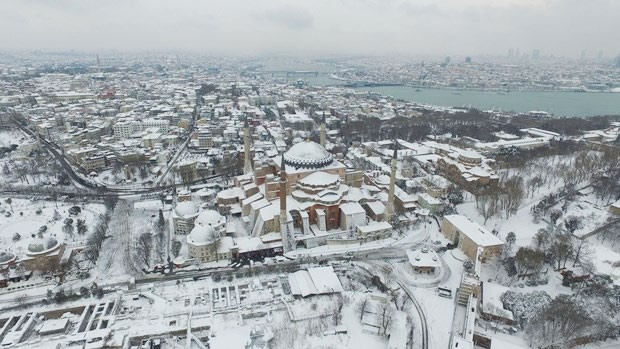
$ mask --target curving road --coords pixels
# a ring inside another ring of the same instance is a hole
[[[395,283],[404,291],[407,296],[412,302],[420,320],[421,326],[421,331],[422,335],[421,346],[424,349],[428,349],[429,345],[429,338],[427,321],[425,313],[423,309],[405,281],[401,278],[403,277],[397,273],[394,273],[395,269],[391,261],[387,261],[388,268],[391,270],[390,276]],[[376,261],[367,261],[368,264],[378,268],[382,268],[386,266],[381,263]],[[413,347],[413,342],[410,346]],[[367,270],[369,273],[371,271]]]
[[[122,195],[146,194],[160,192],[166,189],[170,189],[169,185],[158,185],[150,187],[137,189],[133,188],[112,188],[89,181],[76,173],[74,168],[70,165],[64,156],[56,149],[54,144],[48,141],[43,138],[39,138],[44,147],[48,150],[59,163],[63,169],[67,174],[75,186],[79,188],[89,189],[98,192],[93,195],[104,195],[104,193],[108,193]],[[177,187],[182,186],[205,183],[207,181],[219,178],[224,174],[217,174],[197,179],[186,184],[175,184]],[[14,124],[21,130],[32,137],[36,139],[37,137],[36,133],[25,126],[20,122],[13,118]],[[236,164],[221,169],[226,173],[237,168]],[[175,156],[175,160],[181,152],[179,151]],[[187,141],[182,148],[187,147]],[[170,169],[171,165],[168,165],[167,171]],[[165,177],[161,176],[159,181]],[[174,163],[174,159],[170,163]]]

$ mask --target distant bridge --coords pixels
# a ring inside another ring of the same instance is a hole
[[[307,75],[318,77],[320,73],[321,72],[315,71],[294,71],[278,70],[275,70],[271,71],[262,71],[262,73],[267,74],[271,74],[272,78],[275,74],[286,74],[287,77],[292,76],[309,76]]]
[[[364,82],[349,82],[343,84],[335,85],[333,86],[342,87],[354,88],[363,87],[380,87],[399,86],[404,86],[404,84],[400,83],[386,83]]]

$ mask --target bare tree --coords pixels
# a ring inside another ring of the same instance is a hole
[[[214,229],[211,229],[209,238],[212,242],[209,247],[211,254],[213,254],[218,262],[219,262],[219,255],[218,251],[221,245],[221,241],[219,232]]]
[[[148,267],[150,267],[150,261],[152,250],[153,243],[152,234],[148,232],[140,234],[135,244],[135,249],[136,255],[140,261]]]
[[[366,312],[370,311],[371,303],[370,305],[368,297],[363,297],[362,300],[357,303],[357,305],[356,309],[360,316],[360,321],[362,321],[364,316]]]
[[[557,264],[557,268],[558,270],[565,266],[567,261],[573,254],[573,245],[571,244],[570,237],[565,235],[556,236],[556,237],[549,247],[548,251],[551,255],[554,260]]]
[[[15,298],[15,300],[18,306],[20,307],[24,307],[27,301],[28,297],[28,295],[27,294],[22,292],[23,293],[19,293]]]
[[[580,334],[591,324],[592,320],[587,311],[569,295],[559,295],[539,314],[529,323],[526,332],[530,335],[532,339],[540,344],[547,344],[559,342],[562,343]]]
[[[394,310],[389,302],[383,302],[379,307],[377,314],[381,327],[381,334],[386,335],[389,328],[390,328],[394,311]]]
[[[407,301],[408,301],[408,298],[405,293],[400,291],[401,290],[392,290],[391,293],[392,300],[397,310],[403,310]]]
[[[574,261],[572,266],[575,267],[577,264],[582,262],[581,259],[586,260],[591,256],[593,252],[590,248],[590,246],[585,239],[578,239],[576,238],[571,240],[573,244],[572,250],[574,251]]]
[[[335,302],[333,305],[333,313],[332,317],[333,319],[334,325],[339,325],[342,319],[342,310],[344,306],[344,298],[341,294],[337,294],[336,297]]]

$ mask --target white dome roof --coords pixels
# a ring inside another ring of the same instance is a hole
[[[193,245],[207,245],[213,243],[215,238],[217,237],[215,229],[212,225],[196,225],[187,237],[187,243]]]
[[[177,216],[184,217],[190,216],[194,215],[198,213],[198,206],[194,203],[190,201],[183,201],[185,202],[178,203],[175,208],[175,212]]]
[[[33,242],[28,245],[28,253],[35,254],[43,253],[53,249],[59,245],[58,241],[52,237],[46,237],[41,239],[39,238],[35,239]]]
[[[380,185],[389,185],[391,179],[390,176],[386,175],[381,175],[375,178],[375,182]]]
[[[199,214],[199,215],[196,219],[195,224],[196,226],[201,225],[206,226],[210,225],[216,228],[222,226],[226,223],[226,218],[214,210],[205,210]]]
[[[310,141],[304,141],[294,145],[283,155],[285,164],[298,168],[319,168],[327,166],[333,162],[333,156],[327,150],[317,143]]]
[[[470,149],[468,149],[460,152],[460,156],[471,159],[482,159],[482,155],[475,151]]]

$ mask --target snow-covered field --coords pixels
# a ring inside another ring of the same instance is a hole
[[[104,212],[105,208],[103,204],[93,203],[84,204],[84,203],[77,204],[69,202],[56,202],[39,200],[33,201],[20,198],[11,198],[12,202],[10,206],[6,201],[7,197],[0,197],[0,243],[4,247],[1,249],[11,251],[19,255],[26,252],[28,245],[37,238],[41,227],[44,226],[48,228],[40,235],[44,237],[52,236],[60,243],[65,243],[69,246],[78,246],[83,245],[90,231]],[[85,233],[79,234],[76,227],[78,218],[84,220],[88,229]],[[81,207],[81,212],[76,215],[72,215],[67,211],[73,206]],[[72,219],[72,228],[66,228],[65,219]],[[21,238],[15,239],[15,234],[19,234]],[[7,212],[11,212],[11,217],[6,217]]]

